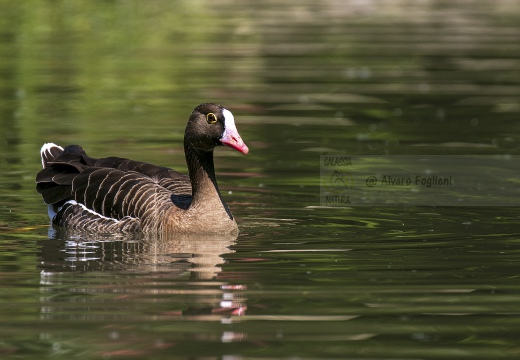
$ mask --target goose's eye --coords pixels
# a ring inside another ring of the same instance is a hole
[[[206,116],[207,121],[209,124],[213,124],[217,122],[217,116],[213,113],[208,113]]]

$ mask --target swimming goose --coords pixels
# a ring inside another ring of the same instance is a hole
[[[37,191],[42,194],[44,202],[49,205],[49,215],[54,225],[98,232],[139,232],[216,233],[238,233],[237,223],[220,194],[215,175],[213,157],[214,148],[224,144],[246,155],[249,150],[237,131],[232,113],[220,105],[208,103],[197,106],[192,112],[187,124],[184,137],[184,149],[189,177],[174,170],[142,162],[116,157],[101,158],[97,159],[88,156],[80,146],[70,145],[64,148],[52,143],[44,144],[40,151],[43,168],[36,176]]]

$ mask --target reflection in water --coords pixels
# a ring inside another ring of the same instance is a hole
[[[173,271],[181,275],[188,272],[190,279],[213,279],[221,269],[217,266],[225,261],[220,255],[232,252],[229,247],[235,242],[237,236],[219,235],[152,234],[118,234],[94,235],[87,233],[73,232],[66,230],[58,230],[50,229],[49,234],[49,240],[40,242],[42,260],[40,266],[45,272],[70,271],[94,271],[109,270],[113,271],[143,273],[166,271]]]
[[[44,320],[68,319],[111,319],[120,307],[120,302],[128,303],[127,308],[134,308],[127,318],[150,318],[154,320],[180,316],[204,320],[227,322],[234,315],[243,315],[246,309],[236,291],[246,288],[214,280],[222,270],[219,266],[225,262],[222,254],[234,252],[229,248],[236,241],[236,235],[136,234],[100,235],[50,229],[49,239],[39,242],[40,254],[41,284],[41,312]],[[151,302],[164,303],[164,308],[151,316],[141,304]],[[81,302],[81,312],[74,308]],[[116,316],[121,320],[121,313]]]

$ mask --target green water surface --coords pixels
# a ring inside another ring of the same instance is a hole
[[[320,155],[520,155],[520,4],[515,1],[396,1],[288,1],[165,1],[0,0],[0,359],[96,359],[100,358],[193,359],[517,359],[520,355],[520,208],[508,206],[481,207],[434,206],[332,207],[320,206]],[[90,155],[128,157],[186,171],[182,147],[184,126],[192,109],[201,102],[220,102],[234,113],[239,132],[251,150],[247,157],[223,147],[214,154],[219,185],[242,230],[238,238],[81,234],[49,229],[46,205],[35,191],[34,176],[41,167],[39,152],[42,143],[81,144]]]

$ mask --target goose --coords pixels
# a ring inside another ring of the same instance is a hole
[[[43,169],[36,176],[36,188],[49,208],[49,215],[53,226],[97,232],[144,232],[205,233],[238,234],[238,226],[230,210],[222,197],[217,184],[214,167],[213,154],[215,147],[225,145],[246,155],[250,151],[237,131],[233,115],[230,111],[218,104],[205,103],[196,107],[189,117],[184,136],[184,149],[188,172],[188,176],[169,168],[119,157],[91,158],[79,145],[69,145],[64,148],[53,143],[45,143],[40,150]]]

